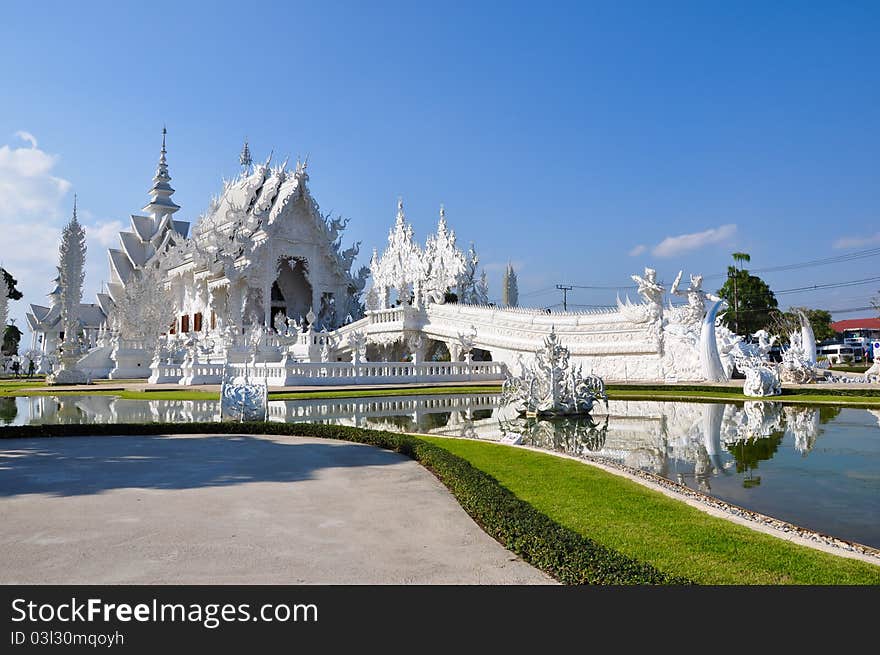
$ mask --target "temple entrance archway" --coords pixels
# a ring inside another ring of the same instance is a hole
[[[276,313],[283,312],[287,316],[302,321],[311,307],[312,301],[312,287],[308,278],[308,261],[304,258],[293,257],[278,260],[278,275],[272,287],[271,298],[272,313],[273,320]]]

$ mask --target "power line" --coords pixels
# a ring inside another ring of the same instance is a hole
[[[880,256],[880,248],[872,248],[866,250],[825,258],[770,267],[751,269],[746,269],[752,273],[759,273],[778,272],[846,262],[862,259],[870,257]],[[727,277],[726,271],[725,273],[706,275],[704,279],[722,278]]]
[[[777,266],[751,269],[745,269],[752,273],[760,273],[779,272],[847,262],[872,257],[880,256],[880,247],[835,256],[786,264]],[[635,285],[630,285],[567,285],[577,289],[606,290],[635,289]],[[704,275],[703,279],[727,278],[728,272]]]
[[[546,294],[551,292],[555,292],[556,288],[554,287],[548,287],[544,288],[519,294],[519,297],[522,298]]]
[[[797,293],[809,291],[840,288],[880,282],[880,276],[842,282],[808,286],[781,290],[774,292],[774,295],[778,295],[790,293]]]

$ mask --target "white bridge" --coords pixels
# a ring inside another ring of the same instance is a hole
[[[368,312],[365,318],[326,335],[339,354],[352,352],[351,334],[364,333],[368,343],[376,346],[374,352],[381,355],[410,354],[418,360],[431,352],[431,345],[444,344],[451,361],[486,359],[502,364],[510,371],[517,370],[520,358],[530,361],[551,330],[555,330],[560,340],[570,351],[572,360],[608,380],[639,381],[663,379],[663,358],[659,342],[649,322],[635,322],[617,310],[601,310],[589,312],[555,312],[551,314],[539,309],[507,308],[458,304],[430,304],[424,309],[406,306]]]

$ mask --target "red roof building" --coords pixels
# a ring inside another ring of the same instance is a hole
[[[864,318],[850,319],[834,322],[830,325],[835,332],[841,333],[847,330],[876,330],[880,331],[880,318],[874,317],[872,318]]]

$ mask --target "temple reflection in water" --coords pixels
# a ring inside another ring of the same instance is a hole
[[[549,421],[520,418],[500,407],[497,393],[457,395],[437,395],[269,401],[269,420],[276,422],[317,422],[386,430],[415,432],[498,441],[515,442],[570,454],[598,456],[669,477],[671,461],[692,463],[695,478],[705,485],[709,476],[721,473],[735,464],[720,457],[734,444],[765,439],[778,440],[791,435],[796,449],[804,455],[812,449],[821,431],[820,409],[767,402],[747,402],[742,405],[714,403],[680,403],[656,401],[610,401],[607,410],[601,406],[589,417]],[[119,399],[111,396],[18,397],[12,423],[98,423],[218,421],[220,408],[217,401],[169,400],[144,401]]]

